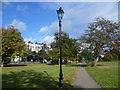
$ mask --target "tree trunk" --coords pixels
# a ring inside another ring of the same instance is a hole
[[[77,65],[77,61],[76,59],[76,63]]]
[[[99,59],[99,57],[95,57],[97,58],[93,61],[93,63],[92,67],[95,67]]]

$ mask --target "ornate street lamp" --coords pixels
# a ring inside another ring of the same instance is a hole
[[[63,17],[64,12],[60,6],[59,10],[57,10],[58,17],[59,23],[59,40],[60,54],[60,67],[59,80],[59,87],[61,87],[62,89],[63,85],[63,79],[62,66],[62,46],[61,42],[62,44],[61,39],[61,28],[62,24],[61,26],[61,21]]]

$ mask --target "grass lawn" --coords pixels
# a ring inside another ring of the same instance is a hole
[[[22,66],[6,67],[3,67],[2,70],[2,76],[3,88],[60,88],[58,87],[59,75],[59,65],[54,65],[38,64],[27,64],[25,67],[24,65]],[[64,77],[63,75],[64,81],[64,88],[70,88],[68,89],[72,88],[72,84],[74,80],[74,77],[76,73],[76,67],[71,66],[67,66],[63,65],[63,73]]]
[[[86,69],[93,79],[103,88],[118,88],[118,68],[116,67],[112,68],[114,67],[104,68],[105,67],[101,68],[98,68],[86,67]],[[98,64],[96,65],[101,66],[117,66],[118,64],[118,62],[98,62]]]
[[[97,66],[118,66],[118,61],[113,61],[115,62],[111,61],[113,62],[97,62]],[[120,62],[119,61],[119,63],[120,63]]]

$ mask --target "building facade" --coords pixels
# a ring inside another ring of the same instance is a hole
[[[30,42],[25,42],[26,46],[27,44],[27,49],[31,49],[29,50],[34,51],[37,53],[42,49],[43,49],[44,45],[43,43],[33,43],[29,41]]]

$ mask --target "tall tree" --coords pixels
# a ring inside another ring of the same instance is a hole
[[[95,57],[93,66],[95,66],[97,61],[99,60],[99,56],[104,53],[105,49],[108,51],[114,48],[114,49],[118,49],[119,47],[119,39],[118,34],[119,36],[118,24],[115,22],[108,20],[105,19],[100,17],[101,18],[97,18],[95,22],[91,23],[88,25],[88,29],[86,30],[86,34],[80,38],[80,39],[82,43],[86,43],[90,44],[90,49],[93,51],[96,58]]]
[[[67,60],[65,61],[70,60],[74,60],[74,58],[76,58],[78,50],[77,51],[78,47],[77,44],[78,46],[77,40],[70,38],[69,39],[69,35],[66,33],[64,32],[63,31],[61,36],[62,38],[62,56],[63,60]],[[53,50],[49,52],[51,53],[51,55],[54,60],[59,60],[59,33],[55,33],[54,36],[55,34],[55,42],[53,42],[52,41],[51,46]]]
[[[9,28],[4,28],[0,29],[2,30],[2,58],[4,62],[8,62],[6,60],[7,58],[12,59],[13,58],[14,60],[15,56],[15,55],[20,56],[22,56],[24,51],[25,51],[25,47],[26,47],[20,32],[12,26],[9,26]]]

